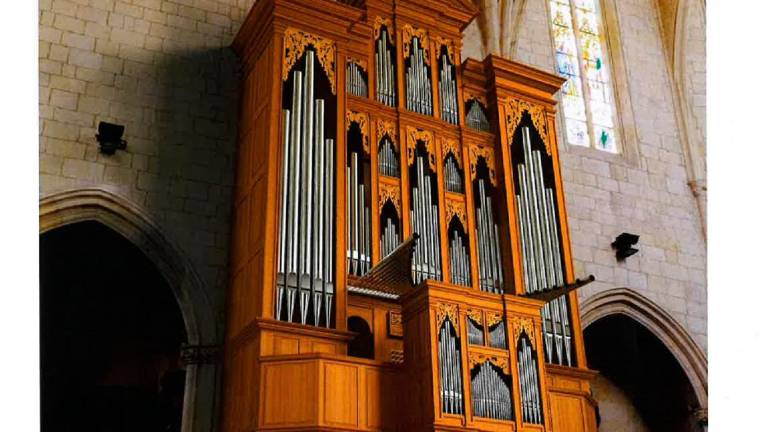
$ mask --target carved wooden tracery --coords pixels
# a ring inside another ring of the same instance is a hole
[[[502,321],[503,317],[502,313],[498,312],[487,312],[486,315],[486,319],[488,327],[490,328]]]
[[[512,143],[514,134],[522,118],[524,112],[528,112],[536,129],[543,141],[548,155],[551,155],[551,151],[548,136],[548,131],[546,125],[546,114],[544,108],[540,105],[533,104],[526,101],[513,98],[509,98],[504,104],[505,112],[505,118],[508,141]]]
[[[420,130],[414,127],[408,126],[406,129],[406,143],[408,151],[408,165],[411,166],[415,160],[416,146],[418,141],[422,141],[424,144],[429,156],[428,159],[429,165],[432,170],[436,172],[435,148],[434,139],[432,132]]]
[[[474,367],[487,361],[498,367],[503,371],[505,375],[510,375],[510,371],[508,359],[504,357],[477,352],[470,352],[469,357],[470,369],[474,368]]]
[[[463,92],[463,99],[464,103],[466,103],[473,99],[475,99],[479,101],[483,106],[483,107],[487,109],[487,105],[488,106],[486,97],[476,93],[472,92],[472,90],[468,89],[464,89]]]
[[[357,123],[361,131],[363,139],[363,148],[366,153],[370,155],[370,150],[368,120],[368,114],[364,113],[359,113],[348,110],[345,117],[345,126],[346,130],[348,131],[352,123]]]
[[[431,60],[429,53],[429,39],[427,31],[424,29],[415,29],[409,24],[405,24],[403,27],[403,57],[407,59],[410,54],[411,44],[414,37],[418,38],[420,46],[421,46],[424,52],[424,60],[427,65],[429,65]]]
[[[446,318],[450,320],[455,330],[459,335],[458,316],[458,305],[452,304],[438,303],[436,309],[436,321],[439,328],[442,325]]]
[[[436,52],[438,56],[440,56],[440,52],[443,46],[446,47],[449,59],[452,65],[457,65],[456,50],[455,40],[438,36],[433,37],[436,47]]]
[[[374,39],[378,40],[380,36],[382,26],[386,27],[388,30],[387,34],[389,43],[394,44],[392,40],[392,28],[393,30],[392,20],[388,18],[384,18],[377,16],[374,23]]]
[[[517,316],[513,316],[510,321],[512,326],[513,332],[513,340],[518,341],[520,337],[522,332],[525,332],[529,339],[533,348],[536,349],[536,339],[534,331],[534,326],[533,319],[529,318],[525,318]]]
[[[382,181],[379,185],[379,213],[381,213],[383,207],[388,200],[391,201],[395,208],[399,219],[402,219],[401,212],[401,204],[400,191],[399,187]]]
[[[367,72],[367,61],[353,57],[347,57],[347,63],[353,63],[360,67],[364,72]]]
[[[380,143],[384,136],[389,136],[389,137],[393,144],[393,151],[398,154],[397,137],[397,130],[395,122],[378,119],[376,125],[376,142]]]
[[[283,81],[288,79],[290,71],[293,66],[301,57],[308,45],[313,45],[315,49],[317,58],[329,80],[332,93],[336,95],[336,82],[335,69],[336,47],[333,41],[293,28],[289,28],[285,30],[284,41],[283,72],[282,77]]]
[[[468,318],[477,325],[482,327],[483,326],[482,321],[482,311],[475,309],[468,309],[466,313]]]
[[[471,177],[472,181],[476,180],[478,158],[482,156],[485,160],[488,167],[490,181],[495,187],[497,184],[495,162],[495,156],[493,148],[481,146],[473,143],[469,148],[470,167]]]
[[[461,159],[460,146],[458,139],[452,138],[440,137],[440,143],[442,158],[444,162],[449,153],[453,153],[454,156],[460,164]]]
[[[449,225],[452,218],[455,216],[459,219],[465,232],[467,231],[468,227],[467,222],[466,209],[465,204],[463,200],[457,200],[446,198],[445,205],[446,203],[446,224]]]

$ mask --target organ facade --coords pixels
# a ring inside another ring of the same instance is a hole
[[[243,88],[235,201],[229,311],[224,365],[223,430],[361,430],[596,431],[595,408],[588,383],[595,373],[587,369],[575,289],[592,279],[578,280],[573,270],[558,153],[555,96],[564,79],[499,57],[461,61],[462,31],[479,12],[469,0],[389,0],[343,1],[321,0],[257,0],[233,44],[242,61]]]

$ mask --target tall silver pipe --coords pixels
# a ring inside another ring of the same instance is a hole
[[[325,321],[326,327],[330,327],[332,322],[331,316],[333,304],[334,288],[333,267],[334,257],[333,238],[333,225],[334,221],[333,214],[333,207],[335,202],[334,193],[334,157],[334,139],[325,139],[325,151],[326,175],[324,176],[326,183],[325,206],[325,222],[327,225],[325,232],[325,265],[323,266],[325,273],[325,287],[324,291],[325,301]]]
[[[281,190],[280,233],[280,238],[278,250],[278,288],[276,304],[276,319],[281,319],[284,294],[286,282],[286,254],[287,228],[286,223],[287,217],[289,182],[290,144],[290,131],[291,111],[287,109],[283,109],[283,156]]]
[[[324,100],[319,99],[315,101],[315,134],[314,145],[316,149],[315,158],[315,181],[312,183],[315,190],[313,197],[313,227],[314,231],[313,238],[313,270],[312,268],[313,280],[312,288],[314,307],[314,324],[319,326],[322,303],[323,279],[322,269],[324,252],[323,235],[324,226],[323,218],[324,189],[322,180],[325,176],[324,125]]]

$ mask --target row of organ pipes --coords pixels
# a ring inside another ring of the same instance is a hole
[[[503,293],[503,276],[498,227],[493,211],[492,198],[486,187],[486,178],[477,177],[476,206],[475,210],[477,223],[475,229],[476,233],[478,256],[478,274],[480,281],[480,288],[484,291],[499,294]]]
[[[477,366],[478,370],[471,380],[473,411],[475,416],[505,420],[512,420],[513,411],[512,404],[511,389],[506,377],[500,369],[487,360]]]
[[[440,392],[443,412],[450,414],[463,414],[463,393],[460,344],[456,332],[451,324],[450,320],[446,319],[440,328],[438,340],[438,356],[440,372]]]
[[[490,125],[488,120],[479,101],[476,99],[472,99],[469,103],[470,106],[465,117],[465,122],[468,128],[486,132],[490,132]]]
[[[445,121],[454,124],[458,124],[459,115],[458,106],[457,87],[453,64],[451,63],[447,54],[443,53],[441,56],[439,87],[439,95],[441,111],[441,118]]]
[[[347,230],[346,234],[348,274],[362,276],[371,269],[371,214],[365,180],[365,172],[362,154],[357,151],[351,151],[346,169],[347,173],[346,180],[346,204]]]
[[[361,97],[367,97],[367,81],[364,75],[364,72],[360,65],[352,61],[347,62],[346,75],[346,91],[350,94]]]
[[[375,58],[376,72],[376,92],[378,101],[388,106],[394,107],[396,103],[396,96],[397,82],[395,78],[395,67],[392,60],[394,56],[394,49],[389,43],[388,29],[382,26],[379,39],[376,42]]]
[[[553,188],[545,186],[541,150],[532,150],[529,126],[524,126],[522,130],[523,142],[523,161],[516,164],[519,192],[515,197],[517,216],[521,239],[525,286],[526,292],[535,292],[562,286],[564,282],[557,217]],[[570,321],[566,297],[562,296],[544,305],[542,312],[545,352],[547,362],[569,366],[573,365]]]
[[[447,191],[458,193],[463,193],[463,180],[461,172],[458,166],[456,158],[449,155],[446,159],[444,165],[444,184]]]
[[[453,229],[451,238],[449,251],[451,268],[451,282],[456,285],[471,286],[471,275],[469,253],[468,244],[465,242],[463,233],[459,233],[459,229]]]
[[[506,334],[504,322],[503,320],[496,325],[489,329],[489,345],[494,348],[506,349],[507,347]]]
[[[382,139],[378,155],[378,165],[379,173],[386,176],[398,178],[400,176],[399,171],[399,159],[395,150],[394,144],[387,134]]]
[[[517,350],[519,383],[522,402],[522,407],[523,421],[527,423],[543,424],[541,399],[536,358],[530,343],[526,337],[521,337]]]
[[[334,297],[333,261],[334,191],[334,140],[326,137],[324,129],[325,115],[325,99],[315,97],[315,54],[309,49],[304,58],[304,70],[295,70],[292,74],[292,95],[290,108],[283,110],[283,159],[281,181],[281,201],[279,227],[276,314],[278,319],[306,324],[332,326],[331,314]],[[296,313],[297,297],[299,302],[298,317]]]
[[[411,47],[408,64],[406,68],[406,106],[408,110],[427,115],[432,115],[433,111],[432,102],[432,97],[431,80],[424,48],[420,46],[418,37],[413,37],[411,43]]]
[[[425,156],[418,154],[415,158],[415,171],[411,176],[411,203],[410,218],[414,233],[418,233],[420,237],[413,255],[412,277],[416,284],[426,279],[440,280],[442,275],[441,260],[441,253],[437,198],[433,191],[433,174],[430,170]]]
[[[400,243],[400,239],[398,227],[393,221],[392,217],[388,215],[386,222],[383,226],[380,242],[381,255],[382,259],[386,257],[398,247]]]

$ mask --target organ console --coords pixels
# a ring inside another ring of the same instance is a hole
[[[460,62],[462,31],[479,12],[469,0],[257,0],[232,45],[242,61],[243,80],[224,373],[222,430],[341,430],[436,431],[464,429],[482,431],[597,431],[589,382],[594,373],[587,368],[574,289],[594,279],[577,280],[572,266],[557,143],[555,95],[564,81],[558,76],[494,56]]]

